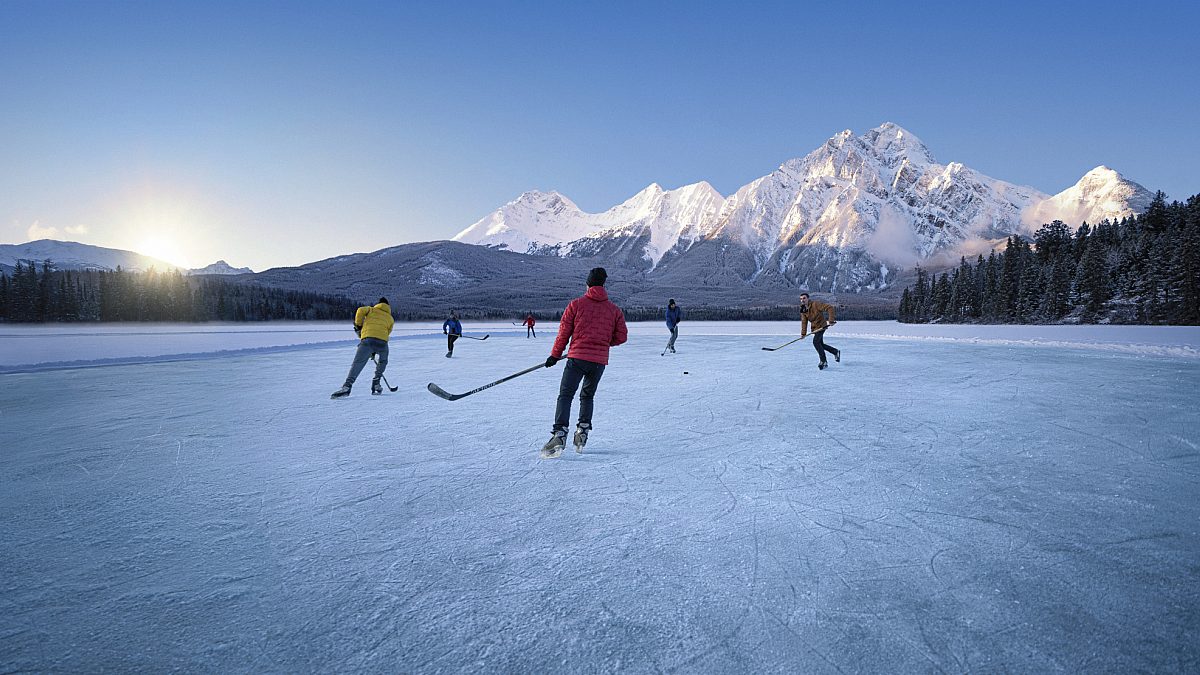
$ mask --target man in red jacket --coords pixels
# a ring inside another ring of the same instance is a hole
[[[606,269],[599,267],[591,270],[587,279],[587,293],[569,303],[562,317],[557,337],[545,364],[547,368],[554,366],[561,359],[569,340],[570,346],[566,367],[561,380],[552,438],[542,447],[542,456],[546,458],[558,458],[563,451],[571,410],[572,401],[581,382],[579,419],[573,441],[577,452],[582,453],[592,426],[593,400],[597,386],[607,365],[610,347],[623,344],[627,339],[627,328],[622,311],[610,301],[604,287],[607,277]]]

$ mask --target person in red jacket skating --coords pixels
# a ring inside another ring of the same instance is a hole
[[[522,325],[527,326],[527,339],[530,337],[536,337],[536,332],[533,327],[536,325],[536,320],[531,311],[529,312],[524,320]]]
[[[564,449],[573,398],[581,382],[580,407],[577,427],[573,440],[577,452],[582,452],[592,425],[593,401],[597,386],[608,362],[609,348],[626,342],[628,335],[623,312],[609,300],[605,287],[607,273],[604,268],[598,267],[591,270],[587,279],[587,293],[569,303],[562,317],[557,337],[545,364],[548,369],[561,360],[569,340],[570,346],[566,366],[561,380],[552,437],[542,448],[542,456],[546,458],[558,458]]]

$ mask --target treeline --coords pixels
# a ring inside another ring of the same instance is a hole
[[[985,260],[981,254],[973,264],[964,257],[956,269],[937,275],[918,268],[916,283],[903,291],[897,315],[902,322],[993,323],[1068,323],[1200,324],[1200,195],[1168,204],[1160,191],[1145,213],[1116,222],[1105,221],[1093,227],[1085,223],[1074,232],[1059,220],[1039,228],[1032,244],[1018,236],[1009,237],[1003,252],[992,251]]]
[[[51,261],[45,261],[39,270],[33,263],[18,262],[11,275],[0,272],[0,322],[73,322],[160,321],[183,322],[295,320],[344,320],[353,316],[358,303],[343,297],[300,291],[290,291],[231,282],[210,277],[186,277],[177,271],[159,272],[152,269],[146,272],[112,271],[73,271],[55,270]]]

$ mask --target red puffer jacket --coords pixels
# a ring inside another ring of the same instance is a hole
[[[570,302],[567,307],[560,322],[559,331],[550,355],[560,359],[570,339],[569,357],[607,365],[610,347],[624,344],[628,337],[626,324],[622,311],[608,299],[604,286],[591,286],[584,295]]]

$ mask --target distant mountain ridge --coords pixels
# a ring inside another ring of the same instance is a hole
[[[44,239],[20,244],[0,244],[0,266],[6,270],[12,270],[18,261],[33,262],[40,267],[43,261],[51,260],[57,270],[114,270],[118,267],[130,271],[145,271],[153,267],[160,271],[182,269],[158,259],[131,251],[103,247],[73,242]]]
[[[202,268],[194,268],[189,270],[187,274],[194,275],[229,275],[252,274],[253,270],[248,267],[234,268],[223,259]]]
[[[959,163],[938,164],[927,146],[912,133],[895,124],[886,123],[859,136],[846,129],[803,158],[791,160],[725,198],[704,181],[669,191],[654,183],[621,204],[599,214],[584,213],[570,199],[556,192],[528,192],[455,235],[453,240],[532,254],[609,259],[650,271],[679,267],[696,270],[719,263],[747,283],[774,276],[791,286],[826,291],[870,291],[892,285],[895,268],[980,249],[1011,234],[1030,235],[1042,223],[1059,219],[1071,225],[1125,217],[1143,211],[1154,195],[1103,165],[1089,172],[1074,186],[1054,196],[986,176]],[[714,244],[724,251],[718,262],[707,252]]]

